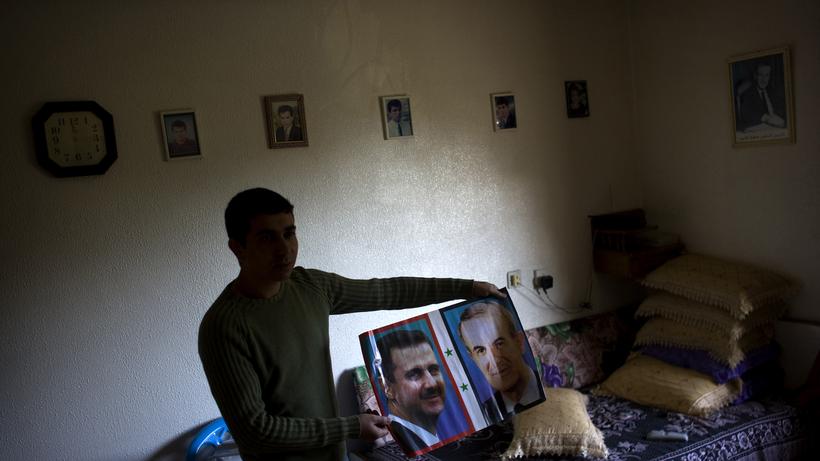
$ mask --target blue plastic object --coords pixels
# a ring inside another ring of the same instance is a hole
[[[200,430],[190,445],[186,457],[186,461],[197,461],[201,459],[196,456],[209,447],[211,452],[227,441],[233,440],[228,430],[224,419],[220,417],[212,421]]]

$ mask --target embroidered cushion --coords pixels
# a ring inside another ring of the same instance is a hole
[[[544,388],[556,387],[581,388],[601,381],[610,373],[624,363],[634,340],[635,329],[633,325],[632,311],[625,309],[526,330],[526,334],[532,350],[539,362],[542,381]]]
[[[733,317],[725,310],[664,292],[659,292],[648,297],[643,301],[636,312],[636,317],[660,317],[675,321],[695,327],[708,329],[715,333],[727,336],[734,341],[756,328],[772,322],[781,316],[785,312],[786,304],[782,302],[775,303],[756,310],[751,313],[742,320]]]
[[[737,339],[733,340],[725,335],[706,329],[683,324],[663,318],[651,318],[636,334],[635,346],[656,345],[705,350],[714,358],[732,368],[736,367],[744,360],[746,352],[765,345],[770,342],[774,332],[773,325],[766,325],[757,328]]]
[[[770,343],[762,347],[754,349],[746,353],[744,359],[735,367],[731,367],[714,359],[707,351],[696,349],[689,349],[652,345],[640,347],[640,354],[659,359],[669,364],[691,369],[710,376],[718,384],[722,384],[730,380],[739,378],[747,371],[767,363],[775,362],[779,355],[779,347],[774,343]]]
[[[737,379],[723,384],[716,384],[708,376],[689,369],[678,367],[650,357],[638,355],[628,361],[597,388],[594,392],[601,395],[614,395],[640,404],[697,416],[706,416],[730,403],[739,395],[741,388],[741,381]]]
[[[359,413],[372,413],[381,414],[379,408],[372,385],[368,377],[366,369],[363,365],[353,369],[353,380],[359,409]],[[388,433],[384,438],[377,442],[377,446],[393,441],[392,435]]]
[[[602,433],[594,426],[586,410],[587,397],[575,390],[564,388],[549,389],[546,401],[515,416],[513,420],[514,430],[513,440],[502,457],[506,459],[550,455],[578,456],[598,458],[607,458],[608,452]]]
[[[741,263],[726,261],[718,258],[695,254],[687,254],[669,261],[646,276],[642,283],[648,287],[666,291],[694,301],[717,306],[727,310],[734,318],[742,319],[751,312],[763,306],[781,302],[796,291],[796,284],[789,279],[772,271]]]

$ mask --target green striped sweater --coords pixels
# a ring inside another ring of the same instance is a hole
[[[339,417],[330,359],[328,325],[328,315],[365,311],[414,307],[469,297],[472,287],[471,280],[398,277],[386,279],[355,280],[316,270],[297,267],[274,297],[267,299],[249,299],[235,293],[229,284],[204,316],[199,329],[199,353],[213,396],[245,460],[339,460],[343,454],[343,440],[359,436],[358,416]]]

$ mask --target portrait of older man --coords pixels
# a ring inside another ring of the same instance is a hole
[[[385,393],[388,403],[391,433],[407,450],[416,451],[440,442],[437,426],[440,414],[445,410],[446,388],[441,367],[430,341],[423,331],[399,329],[388,333],[376,340],[382,363],[382,370],[385,380]]]
[[[544,395],[537,375],[524,359],[524,354],[528,349],[524,332],[517,329],[511,312],[495,300],[485,300],[471,305],[461,312],[458,328],[459,335],[471,359],[484,376],[494,392],[493,396],[482,403],[482,410],[491,424],[497,422],[514,412],[519,412],[533,403],[543,399]]]

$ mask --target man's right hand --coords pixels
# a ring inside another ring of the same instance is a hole
[[[360,427],[360,439],[370,442],[374,442],[378,439],[382,438],[389,434],[388,427],[391,422],[389,418],[372,414],[362,414],[358,415]]]

